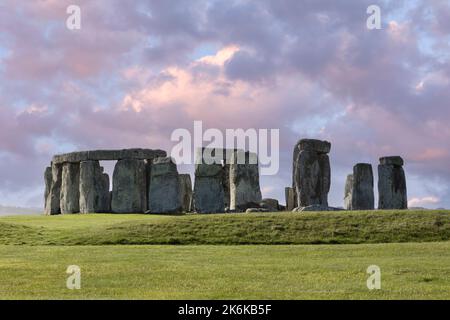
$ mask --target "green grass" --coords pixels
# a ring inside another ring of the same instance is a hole
[[[450,242],[435,243],[371,244],[348,245],[210,246],[5,246],[0,245],[0,299],[450,299]],[[381,290],[369,291],[366,286],[366,268],[374,264],[381,268]],[[67,266],[75,264],[81,267],[81,290],[70,290],[66,288]]]
[[[0,245],[64,245],[177,244],[189,245],[196,244],[232,245],[245,244],[338,244],[448,241],[450,238],[450,211],[388,211],[300,213],[228,214],[172,216],[168,215],[121,215],[107,214],[44,216],[16,216],[0,218]]]
[[[0,218],[0,299],[291,299],[450,299],[450,211],[379,211],[353,212],[190,215],[181,216],[159,215],[120,215],[108,214],[45,216],[13,216]],[[374,263],[382,270],[382,290],[369,291],[366,286],[366,268]],[[82,270],[82,290],[68,290],[66,286],[66,270],[68,265],[79,265]]]

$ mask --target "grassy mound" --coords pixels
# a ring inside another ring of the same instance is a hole
[[[229,214],[170,216],[166,215],[125,215],[103,214],[51,216],[17,216],[0,218],[0,244],[9,245],[15,244],[36,245],[105,245],[128,244],[219,244],[224,245],[247,244],[341,244],[407,242],[425,242],[450,240],[450,211],[438,210],[434,211],[368,211],[297,213]]]

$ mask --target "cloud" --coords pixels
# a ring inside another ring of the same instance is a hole
[[[408,202],[408,206],[411,207],[427,207],[432,206],[430,205],[436,206],[436,204],[440,203],[441,200],[437,197],[433,196],[426,196],[428,197],[416,198],[411,198]]]
[[[270,196],[284,199],[284,186],[290,185],[292,149],[296,141],[305,136],[332,141],[333,186],[330,194],[331,204],[341,206],[345,176],[356,162],[370,162],[375,166],[380,156],[398,154],[404,156],[407,177],[411,177],[408,190],[412,200],[428,197],[422,186],[437,184],[440,191],[436,205],[449,206],[450,166],[449,92],[450,64],[447,17],[450,11],[450,5],[444,1],[381,1],[382,30],[368,30],[365,25],[369,0],[338,2],[331,0],[303,1],[294,0],[272,1],[133,1],[78,1],[82,14],[82,29],[75,32],[65,29],[66,8],[70,1],[5,1],[0,15],[0,156],[2,162],[0,190],[3,199],[15,199],[40,206],[34,193],[20,191],[29,188],[42,191],[42,171],[55,153],[82,149],[132,147],[171,148],[170,133],[177,128],[191,128],[194,120],[203,120],[205,128],[280,128],[280,171],[277,177],[263,178],[264,188],[271,186]]]

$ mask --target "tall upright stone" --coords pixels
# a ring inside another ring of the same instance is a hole
[[[296,164],[298,155],[300,151],[300,141],[298,141],[294,148],[293,152],[292,169],[292,183],[293,201],[292,203],[293,209],[297,207],[298,207],[298,198],[296,189],[295,184],[296,170],[297,166]]]
[[[151,179],[148,197],[148,210],[152,213],[177,213],[181,212],[182,208],[180,196],[180,189],[179,176],[176,165],[170,157],[159,157],[154,159],[151,168]]]
[[[48,209],[47,202],[51,191],[52,181],[52,170],[51,165],[50,167],[46,167],[44,174],[45,187],[44,196],[44,211],[47,215],[47,207]]]
[[[285,190],[285,191],[286,211],[292,211],[295,207],[295,195],[294,188],[290,187],[286,187]]]
[[[230,210],[243,211],[249,208],[253,208],[258,206],[262,199],[259,180],[258,158],[256,153],[246,152],[238,150],[233,153],[230,169]]]
[[[114,169],[113,178],[113,187],[111,203],[111,210],[115,213],[142,213],[146,211],[147,207],[147,200],[146,191],[147,187],[146,178],[146,165],[144,160],[132,159],[122,159],[117,162]]]
[[[79,213],[80,207],[79,209],[80,192],[79,194],[80,174],[80,163],[75,163],[65,162],[62,167],[62,179],[60,205],[62,214],[68,214]]]
[[[311,139],[302,139],[297,144],[298,151],[296,160],[294,164],[294,178],[295,190],[298,206],[302,207],[306,207],[314,205],[319,205],[323,207],[328,207],[328,193],[330,189],[331,177],[331,169],[328,154],[331,148],[330,142]]]
[[[47,194],[47,199],[46,203],[45,212],[46,215],[56,215],[61,213],[60,200],[62,180],[62,164],[58,164],[52,163],[51,170],[52,178],[50,190],[48,196]]]
[[[216,213],[225,211],[224,190],[224,171],[222,163],[216,163],[212,157],[215,157],[216,150],[210,150],[210,156],[206,156],[205,148],[198,148],[196,152],[195,179],[194,183],[193,202],[194,211],[198,213]]]
[[[190,174],[181,174],[179,175],[180,195],[180,200],[182,207],[182,211],[185,212],[190,212],[191,210],[192,196],[192,184]]]
[[[226,158],[225,161],[223,165],[223,174],[222,181],[224,193],[224,206],[227,208],[231,207],[230,206],[230,165],[231,167],[230,161],[227,162]]]
[[[392,157],[384,157],[380,158],[380,163],[378,167],[378,186],[379,198],[378,209],[407,209],[407,191],[405,174],[403,168],[404,160],[399,156],[394,156]]]
[[[148,198],[150,190],[151,176],[151,171],[152,167],[153,159],[149,159],[145,160],[145,166],[146,184],[146,197],[147,205],[146,209],[148,210],[148,206],[149,198]]]
[[[351,198],[352,203],[351,208],[353,210],[374,210],[374,187],[372,165],[367,163],[359,163],[354,166],[353,171],[353,176]]]
[[[349,174],[346,179],[345,187],[344,200],[344,208],[347,210],[352,210],[352,201],[353,181],[353,174]]]
[[[91,161],[84,161],[80,163],[80,213],[103,213],[110,212],[109,178],[107,174],[103,172],[103,168],[100,166],[99,161]]]

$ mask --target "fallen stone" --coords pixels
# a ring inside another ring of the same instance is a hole
[[[269,198],[264,198],[260,203],[260,207],[263,208],[264,208],[271,212],[275,212],[279,211],[279,204],[278,200]]]
[[[245,213],[250,213],[265,212],[269,212],[269,210],[265,208],[249,208],[245,210]]]
[[[113,175],[113,187],[111,203],[111,210],[115,213],[142,213],[147,210],[146,181],[146,166],[144,160],[130,159],[125,159],[123,160],[119,160],[116,164]]]
[[[341,211],[345,209],[339,208],[326,206],[318,205],[312,205],[310,206],[302,207],[298,207],[293,210],[293,212],[310,212],[315,211],[319,212],[320,211]]]
[[[148,197],[148,210],[152,213],[178,213],[182,211],[182,205],[180,195],[180,185],[179,176],[176,165],[170,157],[160,157],[155,159],[154,158],[151,168],[151,179]]]

